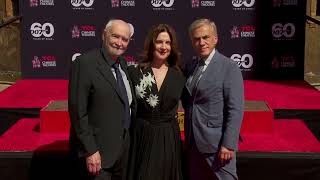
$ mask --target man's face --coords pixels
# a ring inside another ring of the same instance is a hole
[[[109,31],[105,31],[103,35],[104,44],[109,54],[112,58],[117,58],[123,54],[127,49],[130,39],[130,32],[129,27],[126,23],[122,22],[114,22],[110,28]]]
[[[203,25],[199,27],[193,30],[193,31],[191,34],[191,39],[193,47],[197,54],[202,58],[207,58],[215,47],[217,43],[218,39],[216,34],[213,30],[213,28],[209,25]]]

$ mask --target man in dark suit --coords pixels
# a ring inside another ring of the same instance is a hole
[[[185,109],[185,133],[187,149],[188,171],[191,180],[202,179],[234,180],[238,178],[236,172],[236,153],[240,129],[243,116],[244,98],[244,91],[242,75],[236,63],[218,52],[215,48],[218,41],[217,32],[215,24],[208,19],[200,19],[195,21],[190,25],[189,32],[193,47],[199,58],[189,66],[186,66],[185,72],[188,77],[183,100],[183,105]]]
[[[127,66],[125,61],[121,56],[126,50],[133,32],[133,26],[121,20],[112,20],[107,23],[102,36],[104,46],[100,49],[96,49],[78,57],[72,64],[69,80],[69,113],[71,122],[70,139],[70,150],[71,154],[78,157],[74,159],[79,171],[78,178],[82,179],[109,180],[126,178],[124,177],[127,162],[129,145],[129,135],[128,131],[131,119],[134,115],[135,111],[135,101],[133,88],[131,82],[128,77]]]

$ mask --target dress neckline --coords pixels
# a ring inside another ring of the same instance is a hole
[[[160,94],[163,90],[166,85],[168,77],[169,72],[170,74],[170,69],[171,69],[169,66],[163,81],[159,89],[158,89],[156,80],[155,75],[152,69],[152,67],[149,67],[148,70],[150,72],[154,79],[155,83],[152,88],[152,90],[158,94],[159,96]]]

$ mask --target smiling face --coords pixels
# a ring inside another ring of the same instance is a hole
[[[130,30],[128,24],[122,21],[114,21],[109,29],[106,29],[103,35],[103,38],[104,44],[108,53],[109,53],[112,58],[116,58],[123,54],[127,49],[129,43],[130,37]]]
[[[170,54],[171,50],[171,39],[168,33],[166,32],[160,32],[154,42],[154,45],[153,58],[156,60],[166,61],[168,58]]]
[[[193,47],[197,54],[202,58],[207,58],[215,47],[218,41],[217,35],[216,33],[210,25],[206,24],[203,25],[193,30],[191,34],[191,39]]]

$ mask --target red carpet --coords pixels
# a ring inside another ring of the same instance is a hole
[[[320,144],[319,142],[308,129],[302,121],[298,120],[277,120],[274,124],[274,132],[270,134],[244,134],[242,135],[244,142],[239,144],[239,151],[242,152],[248,151],[253,152],[320,152]],[[40,119],[21,119],[4,134],[0,138],[0,151],[27,151],[46,150],[50,151],[55,150],[67,150],[68,146],[68,134],[47,134],[38,132]]]
[[[0,151],[24,151],[47,150],[66,150],[68,147],[68,134],[49,134],[39,133],[40,119],[21,119],[0,137]]]
[[[320,142],[316,138],[309,130],[306,126],[303,121],[299,120],[275,120],[274,123],[274,129],[273,133],[267,134],[242,134],[243,141],[239,145],[239,151],[265,152],[320,152]]]
[[[269,106],[273,109],[309,109],[311,110],[316,109],[320,109],[320,92],[316,89],[304,81],[265,81],[245,80],[245,96],[246,100],[262,100],[267,101]]]
[[[320,143],[301,120],[273,120],[273,131],[270,133],[241,134],[244,141],[239,145],[239,151],[264,152],[320,152]],[[251,100],[266,101],[272,109],[293,109],[320,110],[320,92],[316,90],[304,81],[257,81],[247,80],[245,83],[245,96],[246,100]],[[14,85],[8,88],[4,91],[0,93],[0,108],[16,108],[20,109],[27,108],[40,108],[44,107],[52,100],[67,100],[67,89],[68,81],[64,80],[20,80]],[[25,151],[48,150],[66,150],[68,146],[68,134],[47,134],[39,132],[39,119],[21,119],[3,134],[0,138],[0,151]],[[261,124],[257,123],[253,126],[261,126]]]
[[[47,105],[50,100],[66,100],[68,96],[67,97],[67,93],[68,80],[18,80],[15,84],[1,92],[0,95],[0,108],[41,108]]]
[[[245,80],[245,96],[246,100],[266,100],[272,109],[320,109],[320,92],[304,81],[265,81]],[[41,108],[47,105],[50,100],[67,100],[67,92],[68,80],[19,80],[12,86],[0,93],[0,108]]]

